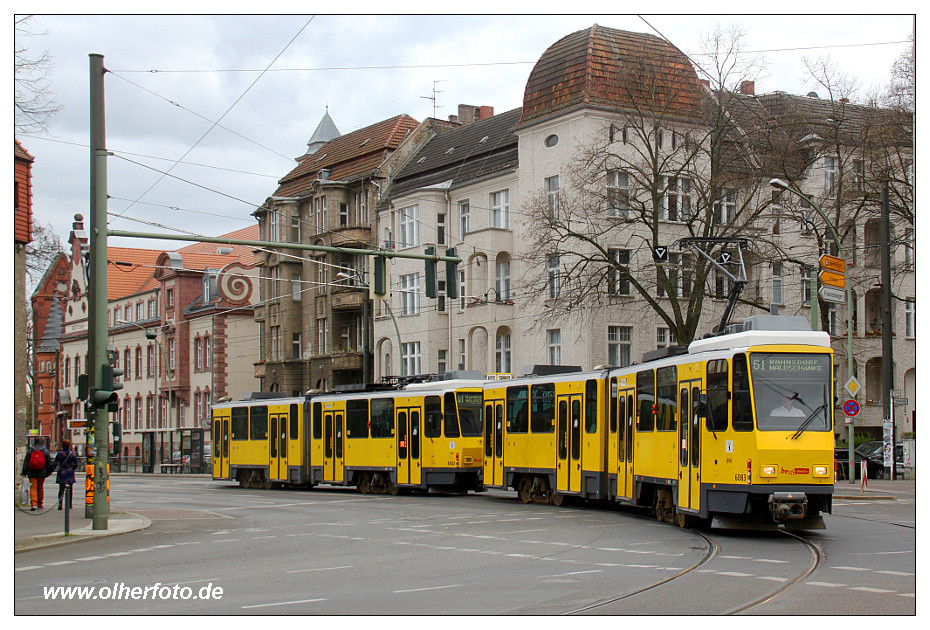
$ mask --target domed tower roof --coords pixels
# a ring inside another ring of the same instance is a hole
[[[526,124],[571,108],[584,105],[630,110],[654,111],[660,109],[668,116],[690,119],[699,118],[702,91],[695,71],[687,57],[673,45],[656,36],[607,28],[595,24],[590,28],[567,35],[549,47],[534,66],[526,85],[520,124]]]

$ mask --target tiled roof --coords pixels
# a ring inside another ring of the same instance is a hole
[[[14,180],[17,185],[14,196],[14,241],[18,243],[29,243],[32,239],[32,232],[33,218],[32,214],[31,167],[34,158],[22,146],[18,141],[14,139]]]
[[[193,243],[177,250],[183,256],[189,253],[206,254],[215,254],[219,248],[232,248],[232,252],[228,256],[233,259],[237,258],[244,264],[251,265],[254,261],[253,251],[254,247],[243,245],[225,245],[214,243]],[[221,235],[221,237],[236,240],[258,240],[259,234],[259,229],[258,224],[254,224],[242,229]],[[232,261],[228,260],[224,265]]]
[[[513,131],[522,111],[518,108],[439,135],[428,142],[395,177],[393,186],[389,194],[398,195],[419,188],[451,180],[453,186],[504,170],[517,167],[518,161],[517,138]]]
[[[298,159],[298,166],[280,180],[274,196],[294,196],[307,189],[315,180],[319,170],[328,168],[331,172],[330,179],[340,181],[346,180],[374,171],[388,155],[388,151],[396,149],[404,138],[419,125],[418,121],[408,115],[402,114],[341,136],[328,142],[315,152]]]
[[[163,250],[141,249],[109,246],[107,250],[107,256],[109,264],[107,272],[107,296],[109,300],[113,300],[157,288],[158,283],[153,276],[157,259]]]
[[[662,110],[665,115],[688,119],[700,118],[701,90],[696,73],[685,55],[670,43],[656,36],[595,26],[566,36],[549,47],[535,65],[526,84],[521,125],[579,105],[601,106],[617,109]]]

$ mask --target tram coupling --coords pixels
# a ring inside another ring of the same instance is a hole
[[[803,519],[807,517],[808,498],[805,493],[777,492],[770,495],[768,500],[770,511],[776,522],[781,523],[793,519]]]

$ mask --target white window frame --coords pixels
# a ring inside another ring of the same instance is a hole
[[[692,219],[693,205],[691,180],[689,178],[673,176],[662,176],[663,196],[660,220],[670,222],[686,223]],[[670,210],[674,205],[674,213]]]
[[[470,203],[467,199],[458,202],[459,218],[459,225],[461,233],[460,235],[462,239],[470,232]]]
[[[622,272],[614,266],[608,273],[608,291],[610,295],[630,295],[631,284],[627,275]],[[624,265],[629,268],[632,250],[620,248],[608,248],[608,255],[613,265]]]
[[[420,313],[420,290],[419,273],[400,275],[400,280],[401,286],[400,290],[401,300],[401,315],[414,315]]]
[[[784,305],[783,282],[783,266],[781,262],[772,262],[772,303],[778,305]]]
[[[490,201],[491,227],[502,229],[509,229],[510,225],[509,220],[509,211],[510,207],[509,194],[509,189],[503,189],[503,190],[492,192],[489,196]]]
[[[666,327],[657,327],[657,349],[667,347],[676,346],[678,342],[676,336],[670,328]]]
[[[728,225],[732,223],[735,217],[737,204],[736,201],[736,190],[731,188],[722,189],[720,198],[714,202],[714,222],[718,225]]]
[[[546,329],[546,338],[547,358],[550,365],[561,365],[561,329]]]
[[[607,364],[617,367],[625,367],[632,364],[632,326],[609,325],[607,331]]]
[[[511,300],[511,292],[510,273],[511,269],[510,260],[496,262],[495,275],[495,285],[496,297],[498,301]]]
[[[402,345],[402,358],[406,376],[421,374],[421,364],[420,341],[414,341],[412,342],[404,342]]]
[[[916,338],[916,302],[915,298],[905,298],[905,339],[912,339]]]
[[[559,186],[559,175],[544,178],[544,184],[547,200],[547,209],[550,216],[551,220],[558,220],[560,209]]]
[[[555,299],[559,297],[561,289],[560,254],[552,254],[547,257],[547,273],[548,299]]]
[[[497,334],[495,342],[495,371],[498,373],[512,373],[511,358],[512,360],[511,348],[512,336],[510,332],[503,334]]]
[[[827,198],[835,198],[836,194],[837,158],[836,156],[825,156],[823,169],[824,173],[824,196]]]
[[[630,201],[632,197],[632,188],[630,184],[630,176],[627,172],[617,169],[609,169],[607,172],[607,216],[616,218],[629,219],[631,207]]]
[[[398,226],[399,235],[400,239],[399,246],[403,248],[417,246],[420,244],[419,220],[419,205],[415,204],[400,209],[399,213]]]

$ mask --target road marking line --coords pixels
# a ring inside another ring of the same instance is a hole
[[[58,566],[75,563],[77,561],[71,560],[64,560],[66,561],[61,561],[48,563],[47,562],[45,566]],[[125,552],[121,552],[121,554],[125,555]]]
[[[886,589],[880,589],[869,587],[850,587],[849,591],[850,590],[862,591],[866,592],[879,593],[891,593],[895,591]]]
[[[845,566],[835,566],[830,568],[839,570],[856,571],[862,572],[865,571],[872,571],[872,569],[868,568],[857,567]]]
[[[760,579],[779,582],[783,582],[787,581],[788,578],[773,576],[755,576],[759,579]]]
[[[277,536],[275,535],[270,535],[266,536],[252,537],[252,540],[257,540],[266,539],[277,538]]]
[[[87,557],[77,558],[76,561],[80,561],[80,562],[97,560],[105,558],[102,556],[89,556]]]
[[[114,553],[104,554],[108,557],[116,557],[128,555],[132,555],[131,554],[130,552],[112,552]]]
[[[726,571],[728,572],[721,571],[716,574],[721,575],[736,577],[756,577],[752,574],[748,574],[739,572],[734,572]]]
[[[898,576],[913,576],[916,574],[909,572],[905,572],[889,570],[877,570],[876,573],[891,575]]]
[[[333,570],[348,569],[353,568],[350,564],[345,566],[332,567],[318,568],[305,569],[297,570],[288,570],[287,573],[296,573],[313,572]]]
[[[810,585],[828,587],[832,588],[837,587],[844,587],[848,585],[844,584],[834,583],[814,581],[809,581],[804,584]]]
[[[239,541],[239,539],[222,539],[218,540],[214,540],[210,542],[216,543],[231,542]]]
[[[39,569],[44,568],[41,566],[28,566],[24,567],[20,567],[15,569],[15,571],[26,571]]]
[[[898,593],[898,596],[904,597],[915,598],[915,593]]]
[[[398,590],[392,591],[396,594],[402,593],[419,592],[424,591],[446,589],[455,588],[463,586],[462,584],[457,584],[453,585],[449,585],[411,589]]]
[[[266,604],[250,605],[240,607],[243,609],[248,609],[268,607],[280,606],[304,603],[310,603],[315,602],[328,601],[323,598],[316,598],[318,599],[297,600],[293,601],[279,602]]]
[[[759,559],[753,559],[752,561],[756,562],[771,563],[787,563],[789,562],[784,560],[768,559],[761,558]]]
[[[505,535],[521,533],[530,533],[542,531],[546,531],[546,529],[540,528],[541,529],[520,530],[514,531],[500,532],[500,535]],[[532,542],[538,542],[537,540]]]

